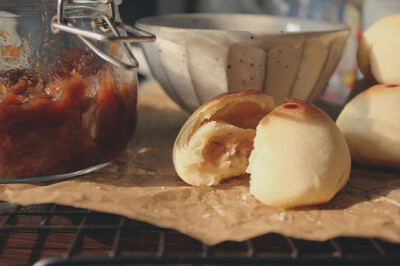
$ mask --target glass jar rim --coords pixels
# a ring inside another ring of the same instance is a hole
[[[6,0],[0,0],[0,10],[3,8],[13,8],[34,7],[50,7],[52,6],[56,8],[57,6],[57,0],[12,0],[14,1]],[[73,0],[73,4],[99,4],[101,3],[97,0]],[[114,3],[115,5],[119,5],[121,4],[123,0],[115,0]]]
[[[0,18],[16,18],[37,16],[37,14],[33,12],[30,15],[29,12],[23,14],[15,14],[14,11],[28,9],[37,10],[35,11],[41,10],[46,12],[55,13],[57,12],[57,0],[16,0],[12,1],[6,0],[0,0]],[[68,14],[73,14],[80,10],[85,10],[89,11],[94,12],[101,10],[103,8],[107,8],[97,0],[73,0],[73,3],[65,6],[65,12]],[[87,18],[87,16],[79,16],[75,15],[70,16],[70,18]],[[122,0],[115,0],[114,2],[116,7],[122,3]],[[8,8],[9,9],[13,10],[12,12],[8,12]]]

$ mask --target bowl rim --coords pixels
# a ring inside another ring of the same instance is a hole
[[[135,22],[135,26],[139,27],[148,26],[162,28],[168,28],[178,30],[189,30],[219,32],[227,32],[240,33],[249,32],[267,35],[295,34],[326,33],[346,31],[350,31],[350,26],[342,23],[319,20],[308,19],[286,16],[281,16],[265,14],[234,13],[175,13],[173,14],[167,14],[144,17],[139,19]],[[214,18],[227,17],[239,17],[243,18],[256,17],[261,17],[282,20],[290,22],[305,23],[314,23],[326,25],[332,29],[289,31],[257,30],[241,30],[219,29],[211,29],[170,26],[166,26],[159,23],[157,20],[164,19],[168,19],[181,18],[185,19],[206,18]]]

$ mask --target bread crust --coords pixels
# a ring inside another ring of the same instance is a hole
[[[396,14],[384,18],[374,23],[364,32],[359,44],[357,52],[357,57],[358,67],[365,77],[365,78],[374,83],[381,83],[385,84],[392,83],[400,83],[400,69],[397,69],[400,64],[400,56],[398,55],[400,52],[400,14]]]
[[[262,119],[256,130],[256,137],[254,141],[254,149],[249,158],[249,165],[247,171],[250,175],[250,192],[262,202],[268,205],[285,209],[300,206],[325,203],[332,199],[337,192],[346,184],[350,174],[351,164],[349,149],[343,135],[328,115],[313,104],[294,99],[288,99],[288,103],[279,106]]]
[[[400,170],[400,107],[397,100],[400,99],[400,85],[392,84],[387,85],[383,84],[379,84],[371,87],[359,94],[346,104],[339,116],[336,123],[342,131],[346,138],[351,152],[352,160],[364,165],[391,170]]]

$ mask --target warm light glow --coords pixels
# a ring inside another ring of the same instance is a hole
[[[298,24],[289,22],[286,26],[286,31],[291,32],[299,32],[301,28],[302,27]]]

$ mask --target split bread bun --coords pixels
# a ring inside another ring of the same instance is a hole
[[[349,102],[346,105],[339,116],[336,122],[338,126],[342,131],[345,136],[349,146],[353,160],[364,165],[389,169],[400,170],[400,107],[399,103],[400,95],[400,85],[385,85],[381,84],[373,86],[359,94]]]
[[[245,174],[248,163],[248,158],[253,148],[253,140],[255,136],[255,130],[260,120],[274,108],[274,102],[272,97],[266,95],[259,91],[245,91],[233,92],[220,95],[199,107],[189,118],[183,126],[176,139],[173,150],[173,160],[174,166],[180,178],[189,184],[196,186],[209,186],[218,184],[221,180],[240,175]]]
[[[194,186],[209,186],[218,184],[221,180],[247,173],[250,173],[250,192],[261,202],[274,207],[287,208],[328,202],[348,181],[351,168],[350,152],[343,134],[327,114],[312,104],[293,99],[275,109],[272,98],[257,91],[241,91],[218,96],[197,109],[183,126],[174,144],[173,155],[174,166],[181,179]]]
[[[382,19],[373,24],[364,32],[358,48],[357,59],[359,68],[366,78],[370,80],[385,84],[396,84],[400,83],[400,14],[396,14]]]
[[[348,181],[351,168],[350,152],[343,134],[327,114],[314,105],[300,100],[289,99],[289,102],[278,107],[262,119],[257,127],[253,150],[250,156],[247,171],[250,175],[250,192],[259,200],[268,205],[285,209],[300,206],[318,204],[328,202]]]

